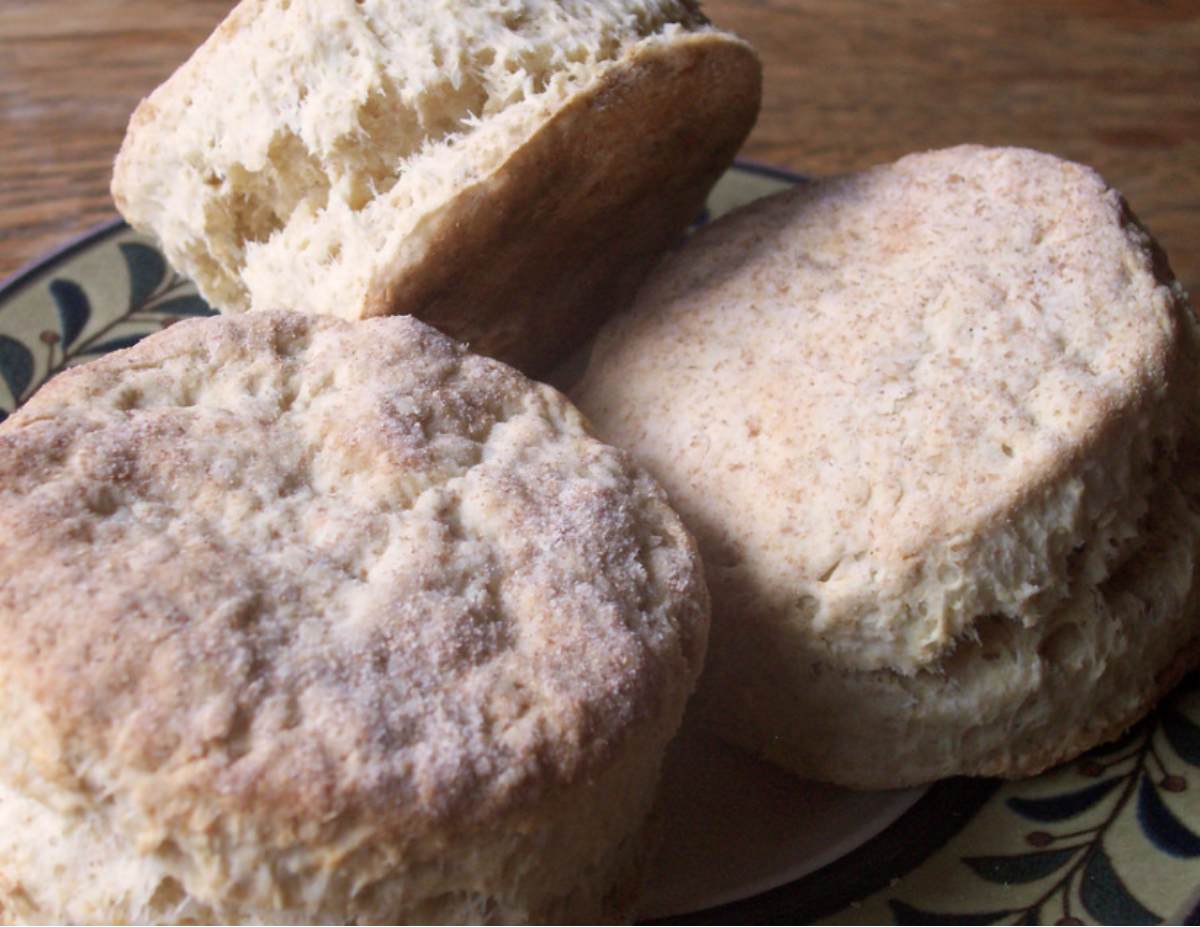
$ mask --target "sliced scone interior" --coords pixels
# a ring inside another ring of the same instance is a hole
[[[350,318],[415,310],[459,287],[464,259],[507,299],[504,238],[528,239],[526,261],[537,261],[545,241],[588,237],[587,219],[611,214],[623,196],[641,197],[638,174],[653,174],[668,224],[685,222],[744,136],[757,106],[757,62],[745,45],[710,28],[693,4],[679,0],[430,3],[377,0],[245,0],[186,64],[136,111],[114,173],[114,198],[133,225],[155,231],[172,263],[195,279],[205,297],[222,310],[299,309]],[[612,136],[606,110],[634,119],[642,106],[658,107],[658,119]],[[490,321],[460,324],[450,333],[477,341],[494,327]],[[716,98],[680,107],[684,87]],[[649,166],[646,146],[657,146],[671,165]],[[698,154],[689,154],[675,137],[683,126]],[[713,87],[712,67],[725,72],[727,88]],[[556,269],[570,276],[576,256]],[[473,312],[491,313],[485,297]],[[731,111],[713,120],[717,105]]]

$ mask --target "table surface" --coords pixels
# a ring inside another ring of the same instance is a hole
[[[909,151],[969,142],[1031,146],[1091,164],[1122,191],[1171,256],[1177,275],[1194,292],[1200,292],[1200,0],[711,0],[704,6],[712,20],[745,36],[760,50],[765,66],[764,109],[742,155],[812,175],[831,174],[895,158]],[[4,0],[0,4],[0,278],[116,213],[107,193],[111,162],[134,104],[177,66],[232,6],[227,0]]]

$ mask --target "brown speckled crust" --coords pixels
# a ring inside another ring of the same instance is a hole
[[[404,316],[352,324],[304,315],[259,314],[182,323],[134,348],[61,374],[0,430],[0,737],[5,742],[0,784],[63,808],[71,805],[115,838],[119,862],[153,860],[207,919],[517,919],[595,915],[648,803],[659,760],[701,666],[707,627],[707,599],[693,545],[657,487],[619,452],[592,439],[562,396]],[[145,898],[91,903],[84,886],[39,884],[11,858],[0,872],[37,899],[33,919],[172,918]],[[630,792],[628,801],[612,808],[613,790]]]
[[[1092,170],[1032,151],[966,147],[915,155],[861,174],[817,183],[752,205],[702,231],[652,275],[633,308],[602,331],[575,397],[605,438],[627,448],[659,478],[700,541],[714,598],[714,632],[700,704],[724,734],[803,774],[866,788],[896,786],[960,772],[1023,773],[1087,747],[1135,719],[1159,690],[1154,677],[1195,634],[1192,570],[1197,536],[1194,487],[1179,497],[1181,440],[1194,428],[1199,353],[1195,319],[1157,248],[1120,199]],[[1148,554],[1156,532],[1172,539],[1172,550]],[[1110,598],[1108,582],[1119,574],[1129,588]],[[1139,604],[1161,588],[1146,614]]]

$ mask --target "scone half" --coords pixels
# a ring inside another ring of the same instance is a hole
[[[706,229],[656,271],[632,309],[603,330],[575,398],[605,438],[628,448],[660,479],[700,541],[714,600],[714,638],[698,707],[724,735],[805,775],[860,787],[896,787],[958,773],[1024,775],[1070,757],[1131,725],[1190,664],[1195,645],[1196,487],[1183,460],[1194,452],[1197,340],[1193,315],[1163,256],[1117,194],[1089,169],[1032,151],[965,147],[917,155],[864,173],[811,184],[756,203]]]
[[[691,0],[461,0],[449,3],[379,0],[244,0],[191,59],[137,108],[115,166],[113,197],[130,224],[156,234],[169,258],[220,311],[287,309],[357,318],[402,312],[414,314],[484,353],[530,369],[546,369],[582,340],[611,308],[626,302],[655,259],[699,212],[707,192],[731,160],[757,115],[761,80],[758,59],[746,43],[709,25]]]
[[[0,852],[0,918],[6,921],[334,923],[586,921],[627,918],[636,882],[640,824],[651,802],[662,754],[701,668],[709,605],[693,543],[657,486],[622,453],[593,439],[564,397],[404,316],[353,323],[294,314],[256,313],[188,322],[56,378],[0,428]]]

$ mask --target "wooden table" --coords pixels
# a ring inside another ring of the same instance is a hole
[[[759,48],[767,70],[763,114],[743,153],[751,158],[817,175],[858,168],[912,151],[966,141],[1033,146],[1093,164],[1121,190],[1164,244],[1183,283],[1200,293],[1200,0],[710,0],[705,8],[713,20],[742,34]],[[230,0],[0,0],[0,278],[69,238],[115,215],[107,191],[111,163],[133,105],[182,61],[230,8]]]

